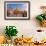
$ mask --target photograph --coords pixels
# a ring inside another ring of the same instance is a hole
[[[25,20],[26,18],[26,20],[29,19],[30,19],[30,2],[28,1],[5,1],[4,4],[4,17],[5,19],[14,20],[15,19],[16,21],[16,19],[20,20],[21,19]]]

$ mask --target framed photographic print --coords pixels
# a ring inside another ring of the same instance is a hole
[[[5,20],[26,20],[30,19],[30,2],[28,1],[5,1],[4,4],[4,16]]]

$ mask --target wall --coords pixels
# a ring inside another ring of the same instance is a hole
[[[40,27],[39,24],[37,22],[36,19],[35,19],[36,15],[40,14],[41,13],[40,6],[42,6],[42,5],[46,5],[46,0],[29,0],[31,3],[30,3],[31,5],[30,5],[30,20],[4,20],[4,1],[6,1],[6,0],[0,0],[0,34],[4,34],[4,30],[6,25],[15,25],[17,27],[19,33],[18,33],[18,36],[21,36],[23,34],[24,36],[28,36],[28,37],[30,36],[31,37],[31,36],[34,36],[35,33],[35,37],[36,35],[42,38],[41,35],[43,35],[43,33],[38,33],[36,32],[37,29],[43,29],[43,30],[46,30],[46,28]],[[45,34],[44,37],[46,34],[45,33],[46,31],[44,31],[44,34]],[[7,0],[8,1],[8,0]],[[15,1],[15,0],[14,1]],[[39,35],[40,35],[40,36]]]

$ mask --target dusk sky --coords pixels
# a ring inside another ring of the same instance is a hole
[[[17,8],[17,7],[21,9],[25,7],[23,6],[26,4],[7,4],[7,8],[9,9],[13,9]]]

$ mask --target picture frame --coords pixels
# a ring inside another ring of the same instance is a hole
[[[30,2],[28,1],[5,1],[4,4],[4,19],[7,20],[29,20],[30,18]]]

